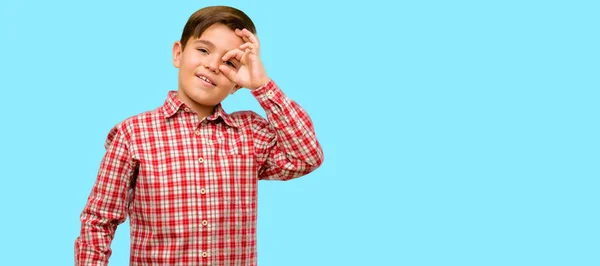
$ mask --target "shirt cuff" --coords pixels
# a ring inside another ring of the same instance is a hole
[[[274,102],[279,104],[283,103],[285,96],[283,92],[275,83],[271,78],[266,84],[256,89],[251,91],[252,95],[256,98],[263,107],[267,107],[272,105],[268,103]]]

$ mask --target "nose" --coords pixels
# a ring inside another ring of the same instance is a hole
[[[208,59],[207,57],[207,62],[205,63],[205,67],[211,71],[217,74],[219,74],[219,68],[220,60],[219,56],[212,54]]]

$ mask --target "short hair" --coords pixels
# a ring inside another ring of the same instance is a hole
[[[180,40],[182,46],[182,50],[185,49],[186,44],[190,38],[199,38],[207,28],[215,24],[223,24],[232,30],[245,28],[254,34],[256,34],[256,29],[252,20],[241,10],[228,6],[210,6],[198,10],[191,15],[185,25]]]

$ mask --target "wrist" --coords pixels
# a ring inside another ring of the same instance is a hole
[[[258,84],[251,89],[253,90],[263,87],[269,83],[270,79],[269,77],[266,77],[260,80],[262,81],[260,83],[256,83]]]

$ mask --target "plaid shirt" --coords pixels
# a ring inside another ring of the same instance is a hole
[[[106,153],[102,160],[96,181],[81,216],[82,229],[75,243],[75,265],[107,265],[111,252],[110,246],[117,226],[129,216],[131,238],[130,265],[256,265],[257,180],[287,180],[305,175],[319,167],[323,160],[322,149],[316,138],[312,123],[307,113],[285,95],[272,80],[268,84],[251,92],[266,112],[268,120],[251,111],[245,111],[228,114],[218,105],[214,114],[202,120],[171,91],[162,107],[129,118],[117,125],[109,132],[105,146]]]

